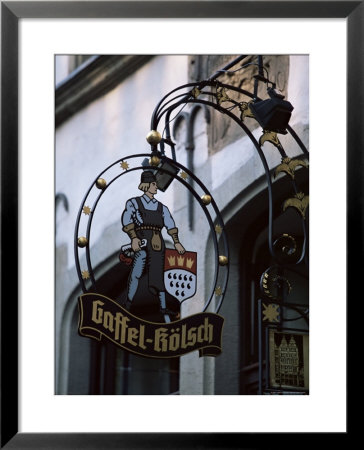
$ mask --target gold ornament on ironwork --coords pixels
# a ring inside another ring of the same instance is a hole
[[[268,304],[268,307],[267,305],[263,303],[264,310],[262,312],[264,316],[263,321],[267,320],[271,323],[275,322],[279,322],[279,319],[278,319],[280,312],[278,311],[279,305],[275,304]]]
[[[297,245],[296,241],[294,237],[286,233],[284,233],[280,236],[279,236],[273,244],[275,250],[276,248],[280,251],[286,256],[291,256],[295,253],[297,249]]]
[[[279,296],[278,291],[274,292],[272,292],[273,288],[277,289],[277,286],[283,287],[282,283],[286,284],[287,290],[287,295],[289,295],[292,289],[292,288],[288,280],[284,277],[277,275],[271,275],[266,272],[265,272],[263,276],[262,283],[262,287],[264,292],[267,297],[269,297],[273,299],[278,299]]]
[[[87,246],[88,242],[87,238],[82,236],[83,237],[79,237],[77,243],[80,248],[83,248]]]
[[[306,162],[302,160],[297,159],[293,160],[291,158],[287,157],[286,158],[282,158],[282,162],[275,170],[274,175],[275,179],[280,172],[284,172],[288,175],[292,177],[293,180],[295,176],[295,171],[297,167],[301,166],[307,168],[308,166]]]
[[[147,142],[152,145],[156,145],[160,142],[162,138],[161,134],[157,131],[156,130],[152,130],[147,134],[146,138]]]
[[[243,103],[239,104],[239,108],[241,112],[240,119],[243,122],[246,117],[255,118],[254,114],[253,113],[250,108],[250,103],[245,102],[241,102]]]
[[[284,211],[289,207],[293,207],[297,209],[305,220],[305,216],[306,210],[309,204],[309,195],[305,196],[305,194],[301,192],[299,192],[292,198],[287,199],[283,204],[283,211]]]
[[[226,256],[222,255],[220,255],[219,258],[219,264],[222,266],[224,266],[228,264],[228,258]]]
[[[212,199],[210,195],[206,194],[201,197],[202,202],[206,205],[209,205],[210,204]]]
[[[216,93],[217,103],[220,105],[224,102],[232,101],[232,99],[227,95],[226,90],[225,88],[219,88]]]
[[[97,179],[96,183],[96,187],[101,190],[104,190],[106,188],[107,184],[106,180],[102,178],[98,178],[100,179]]]
[[[91,208],[88,206],[84,206],[82,210],[85,215],[89,215],[91,212]]]
[[[196,87],[194,87],[191,92],[191,95],[195,98],[197,98],[201,93],[201,91]]]
[[[215,290],[215,295],[217,296],[221,296],[223,292],[221,287],[219,285]]]
[[[88,270],[84,270],[83,272],[82,270],[82,278],[85,279],[85,280],[90,278],[90,274]]]
[[[149,161],[149,164],[152,166],[157,166],[159,165],[161,160],[160,159],[159,157],[154,155],[154,157],[153,155]]]
[[[281,144],[277,136],[277,132],[271,131],[267,131],[265,130],[259,140],[259,145],[262,146],[263,146],[265,142],[269,142],[271,143],[278,148],[282,148]]]
[[[268,282],[268,274],[266,273],[264,273],[262,284],[263,289],[266,294],[269,295],[270,291],[269,293]]]
[[[180,174],[181,178],[184,180],[186,180],[188,178],[188,174],[186,172],[182,171]]]
[[[221,234],[223,230],[223,229],[220,225],[216,225],[215,228],[215,230],[217,234]]]
[[[120,163],[120,167],[124,170],[128,170],[129,169],[129,165],[127,161],[123,161]]]

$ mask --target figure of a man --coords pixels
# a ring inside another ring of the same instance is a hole
[[[160,310],[166,321],[170,321],[170,317],[175,318],[176,314],[166,308],[166,301],[164,281],[164,266],[165,244],[161,234],[161,230],[166,227],[168,234],[172,237],[175,248],[181,255],[186,251],[179,241],[178,234],[178,230],[172,217],[167,207],[155,199],[157,192],[157,185],[155,176],[151,171],[145,170],[141,176],[141,181],[138,188],[145,193],[141,196],[129,199],[126,203],[125,209],[122,215],[122,219],[123,231],[126,232],[131,240],[131,246],[135,254],[128,282],[128,288],[127,299],[123,306],[129,311],[138,287],[139,281],[146,269],[148,276],[148,287],[152,294],[158,295],[160,304]],[[140,248],[142,239],[146,239],[146,247]]]

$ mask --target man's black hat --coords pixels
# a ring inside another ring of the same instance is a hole
[[[147,183],[156,182],[156,178],[152,171],[146,170],[147,171],[143,171],[141,175],[141,183]]]

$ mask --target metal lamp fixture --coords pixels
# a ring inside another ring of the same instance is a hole
[[[250,104],[250,108],[259,124],[262,126],[263,130],[276,132],[282,134],[287,134],[287,128],[291,115],[293,109],[294,109],[291,103],[285,100],[283,95],[279,94],[272,88],[268,88],[269,99],[259,101]]]
[[[153,157],[156,158],[155,163],[147,158],[144,159],[142,165],[146,167],[145,171],[146,170],[151,170],[155,176],[158,188],[160,191],[165,192],[179,171],[179,169],[174,166],[164,159],[157,157]],[[150,167],[150,165],[155,166],[155,168],[153,171]]]

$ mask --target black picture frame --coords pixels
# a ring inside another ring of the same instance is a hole
[[[332,64],[347,64],[348,82],[347,93],[347,297],[352,296],[351,291],[355,289],[362,263],[356,263],[352,253],[361,256],[363,247],[363,221],[362,217],[363,185],[361,180],[364,134],[363,130],[364,64],[363,30],[364,26],[364,1],[261,1],[113,1],[76,2],[49,1],[9,1],[1,2],[1,448],[12,449],[85,449],[108,448],[118,449],[154,448],[158,449],[171,448],[177,449],[188,448],[269,448],[296,445],[297,437],[287,433],[170,433],[117,433],[18,433],[18,330],[8,318],[18,316],[18,197],[18,36],[18,25],[21,18],[225,18],[345,18],[347,22],[347,62],[339,61]],[[315,443],[327,439],[326,433],[306,433],[299,437],[299,445],[304,444],[314,436]],[[335,435],[335,444],[346,444],[351,432],[348,414],[348,432]]]

